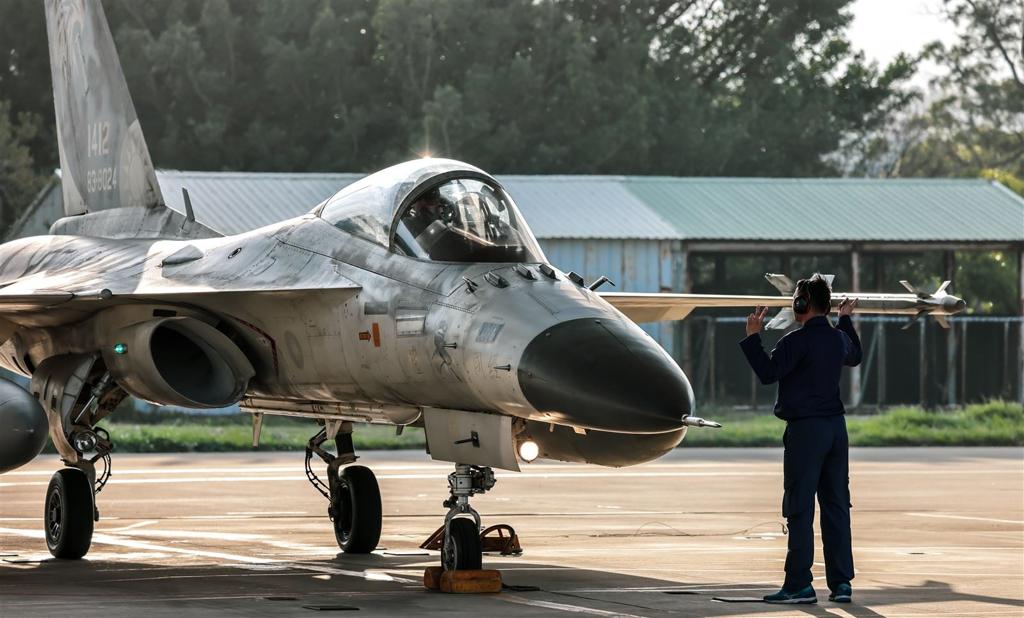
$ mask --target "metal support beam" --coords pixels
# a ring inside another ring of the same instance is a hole
[[[947,405],[954,406],[958,403],[957,396],[958,373],[956,366],[956,360],[958,343],[955,323],[953,328],[949,328],[946,332],[947,342],[946,385],[946,395]],[[956,288],[955,274],[956,270],[956,254],[952,251],[945,251],[945,279],[952,282],[946,292],[953,293]]]
[[[849,253],[853,248],[853,243],[845,242],[740,241],[728,240],[695,240],[691,239],[686,241],[692,253],[789,254],[809,254],[816,255]],[[898,253],[921,253],[931,251],[1013,251],[1017,248],[1016,243],[1004,242],[943,242],[923,241],[921,242],[868,242],[858,243],[857,247],[863,252]]]
[[[967,361],[968,339],[968,323],[964,321],[961,324],[961,329],[959,346],[960,358],[960,401],[965,404],[967,403]],[[950,332],[955,328],[949,328]]]
[[[878,331],[878,361],[876,370],[877,380],[876,406],[880,407],[886,404],[887,396],[887,361],[886,338],[885,322],[879,322],[875,324]],[[882,289],[885,281],[885,261],[881,253],[875,253],[874,258],[874,289]]]
[[[957,403],[957,386],[959,378],[957,368],[957,354],[958,346],[957,325],[954,321],[951,328],[945,331],[946,341],[946,402],[948,406],[955,406]]]
[[[852,408],[856,408],[860,406],[862,393],[861,382],[861,366],[851,367],[850,378],[850,404]],[[861,255],[859,250],[855,248],[851,253],[851,291],[855,294],[861,291]]]
[[[887,396],[887,361],[886,338],[886,326],[884,322],[879,322],[875,325],[878,330],[878,360],[876,372],[877,376],[877,388],[876,405],[880,407],[886,404]]]
[[[927,351],[926,330],[927,320],[918,320],[919,328],[919,357],[918,361],[919,369],[919,405],[926,408],[928,407],[927,392]]]
[[[709,364],[709,372],[708,377],[710,398],[707,400],[714,405],[716,401],[717,390],[716,377],[716,327],[717,321],[713,319],[709,321],[708,328],[709,354],[706,360]]]
[[[680,363],[681,367],[686,375],[692,378],[693,374],[693,367],[691,359],[691,334],[690,319],[675,323],[674,340],[674,356]],[[692,281],[690,259],[690,253],[685,244],[674,251],[675,270],[673,284],[674,290],[683,293],[692,293]]]

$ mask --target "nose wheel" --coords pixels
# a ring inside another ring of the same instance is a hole
[[[492,488],[496,482],[491,468],[456,463],[456,470],[448,476],[450,496],[442,505],[449,509],[443,525],[420,546],[424,549],[440,550],[442,566],[445,571],[468,570],[480,570],[482,566],[482,555],[484,544],[481,533],[481,519],[479,513],[470,506],[469,499],[474,495],[484,493]],[[509,527],[510,539],[514,534]]]
[[[462,517],[451,520],[448,525],[441,552],[442,565],[445,571],[466,570],[478,570],[482,568],[482,547],[479,532],[479,527],[473,519]]]

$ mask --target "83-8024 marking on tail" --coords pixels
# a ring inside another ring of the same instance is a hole
[[[116,185],[116,179],[114,167],[108,166],[96,169],[88,170],[86,176],[86,191],[89,193],[112,191]]]

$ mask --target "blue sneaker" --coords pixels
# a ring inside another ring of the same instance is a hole
[[[852,602],[852,588],[850,584],[846,583],[841,583],[836,586],[829,596],[829,600],[838,603],[848,603]]]
[[[813,604],[817,603],[816,594],[812,586],[809,585],[802,589],[794,591],[789,591],[784,588],[773,594],[764,596],[763,601],[767,603],[784,604]]]

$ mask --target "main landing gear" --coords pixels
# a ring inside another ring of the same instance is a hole
[[[47,412],[51,439],[66,466],[53,475],[47,488],[43,512],[45,536],[48,549],[54,557],[64,559],[80,559],[90,548],[95,523],[99,518],[95,496],[103,489],[111,474],[111,454],[113,447],[109,434],[96,424],[113,411],[126,395],[97,361],[97,355],[60,355],[43,360],[33,375],[32,389]]]
[[[46,492],[44,512],[44,525],[47,548],[54,557],[64,559],[81,559],[90,549],[95,522],[99,520],[99,513],[94,496],[100,492],[110,476],[111,465],[110,452],[112,445],[106,431],[96,427],[91,433],[96,437],[96,447],[85,450],[97,452],[92,458],[80,460],[74,464],[59,470],[52,476]],[[96,461],[103,461],[102,471],[97,478]]]
[[[373,472],[365,466],[350,465],[357,460],[352,441],[352,424],[348,422],[338,423],[329,423],[309,441],[306,449],[305,466],[306,475],[311,483],[329,501],[328,514],[333,524],[337,544],[345,553],[358,554],[368,554],[375,549],[380,538],[382,523],[382,511],[379,487]],[[327,485],[312,470],[311,463],[314,453],[327,464]],[[329,434],[333,434],[337,449],[337,456],[328,452],[322,447]]]

